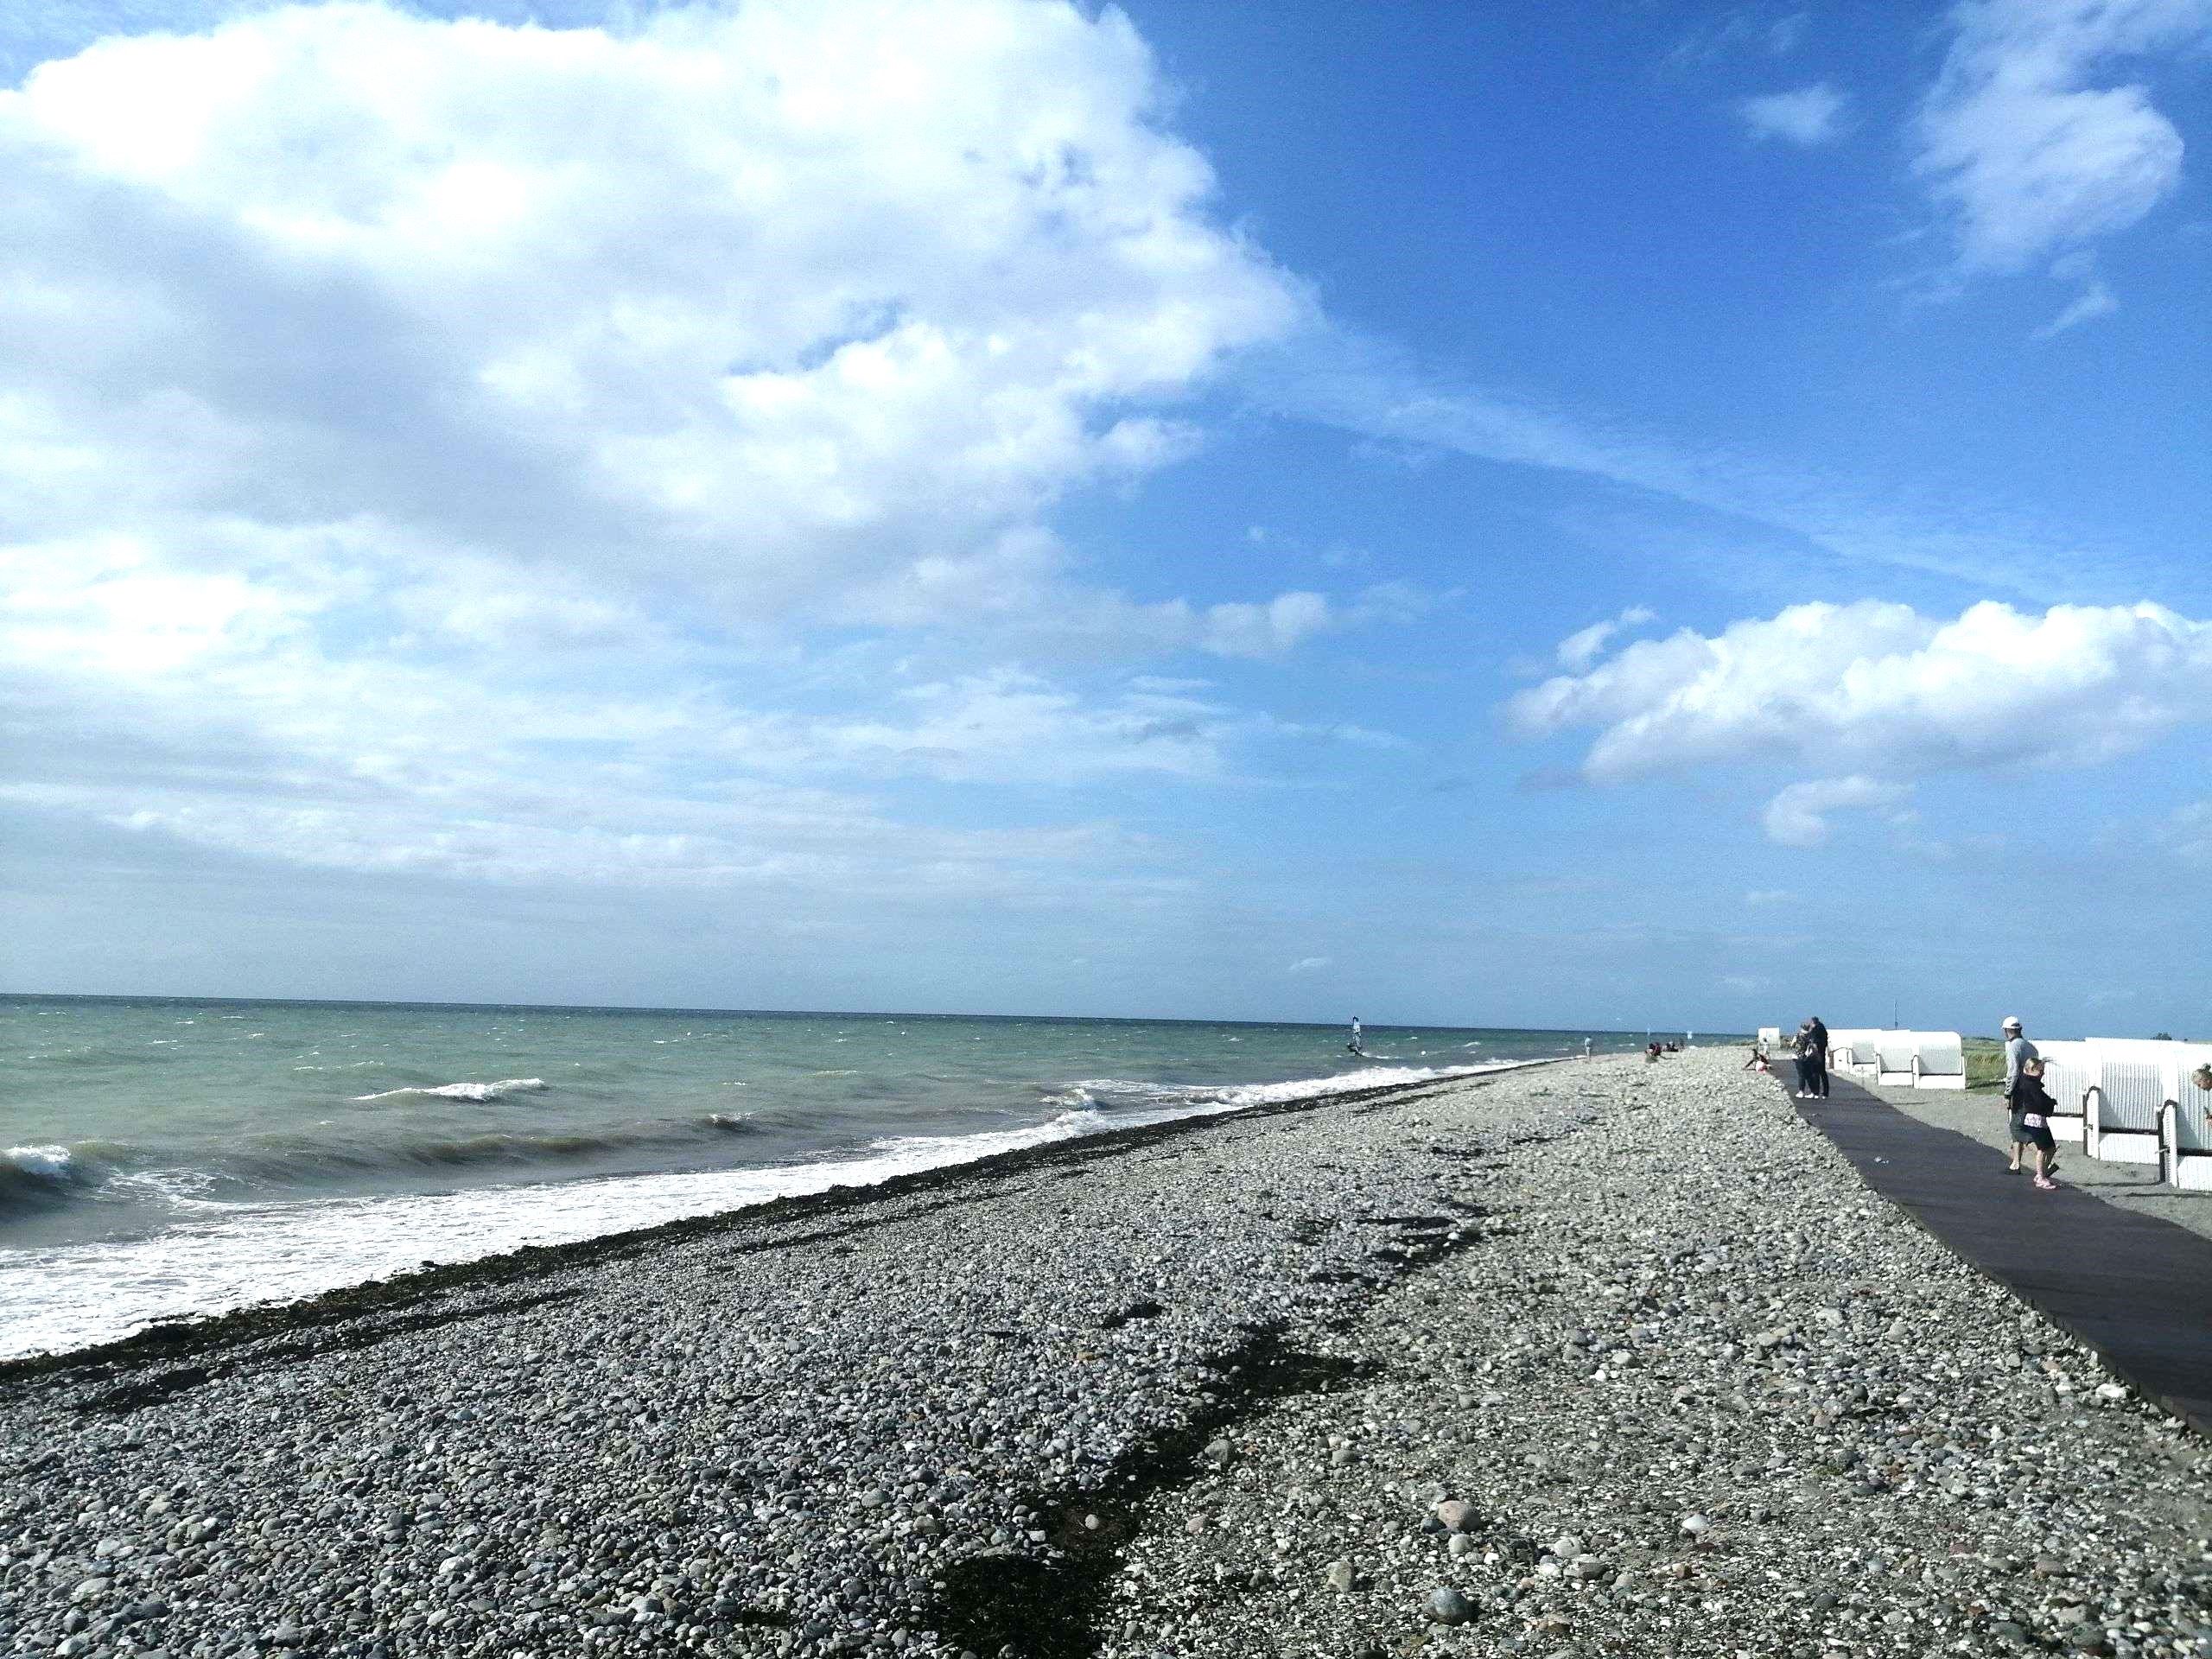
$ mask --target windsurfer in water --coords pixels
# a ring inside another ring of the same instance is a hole
[[[1362,1025],[1359,1017],[1354,1016],[1351,1020],[1350,1039],[1346,1046],[1347,1051],[1352,1054],[1363,1056],[1365,1052],[1363,1044]]]

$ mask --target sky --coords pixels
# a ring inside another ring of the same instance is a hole
[[[1743,1030],[1803,1019],[1990,1032],[2009,1013],[2045,1034],[2212,1034],[2212,0],[1976,0],[1948,5],[1047,3],[1047,0],[480,5],[24,0],[0,35],[0,988],[21,991]]]

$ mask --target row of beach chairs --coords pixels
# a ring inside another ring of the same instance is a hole
[[[2212,1092],[2198,1086],[2194,1074],[2212,1062],[2212,1044],[2116,1039],[2037,1041],[2046,1065],[2045,1086],[2062,1109],[2050,1121],[2054,1137],[2094,1160],[2158,1166],[2162,1181],[2185,1191],[2212,1191]]]
[[[1860,1079],[1889,1086],[1940,1090],[1963,1090],[1966,1087],[1966,1071],[1961,1037],[1955,1032],[1839,1029],[1830,1032],[1829,1067]]]

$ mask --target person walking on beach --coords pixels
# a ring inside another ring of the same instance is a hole
[[[2007,1097],[2011,1110],[2011,1173],[2020,1171],[2022,1147],[2034,1147],[2034,1185],[2040,1190],[2054,1190],[2057,1185],[2051,1173],[2056,1166],[2056,1142],[2047,1120],[2056,1104],[2042,1083],[2044,1064],[2040,1058],[2030,1058],[2023,1063],[2018,1081]]]

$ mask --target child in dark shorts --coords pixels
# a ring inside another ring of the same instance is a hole
[[[2012,1171],[2018,1172],[2023,1147],[2035,1148],[2035,1187],[2052,1191],[2057,1185],[2050,1173],[2056,1164],[2056,1146],[2048,1120],[2056,1103],[2043,1085],[2044,1064],[2038,1058],[2025,1061],[2008,1103],[2011,1108]]]

